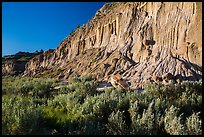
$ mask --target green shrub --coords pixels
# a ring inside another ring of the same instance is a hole
[[[89,75],[81,77],[74,77],[71,82],[71,84],[67,87],[71,90],[70,91],[74,92],[73,91],[80,93],[80,95],[82,95],[84,97],[88,95],[92,95],[92,96],[96,94],[97,93],[96,88],[98,84],[94,79],[93,76]]]
[[[173,106],[171,106],[167,111],[166,109],[166,114],[164,120],[165,129],[168,134],[173,135],[185,135],[186,133],[185,128],[181,121],[181,115],[179,116],[177,116],[178,110],[179,109]]]
[[[20,94],[25,96],[30,95],[37,97],[49,96],[49,88],[50,88],[55,85],[55,80],[47,78],[24,78],[16,77],[8,78],[4,77],[2,81],[3,81],[2,88],[2,94]]]
[[[14,96],[10,96],[4,95],[2,98],[2,134],[7,135],[26,134],[32,134],[32,133],[40,128],[39,125],[41,121],[41,109],[42,109],[38,104],[37,108],[36,105],[32,103],[32,98],[24,97],[19,96],[21,95]]]
[[[202,122],[199,117],[199,113],[201,112],[197,113],[193,113],[190,117],[187,118],[186,123],[187,128],[188,132],[187,130],[188,135],[202,135]]]
[[[58,72],[62,72],[62,69],[60,68],[58,68],[54,71]]]
[[[114,112],[113,111],[108,119],[108,122],[106,126],[107,128],[107,134],[116,135],[123,135],[128,134],[124,131],[126,131],[127,127],[124,120],[123,119],[123,113],[119,111],[115,112],[117,113]]]
[[[157,133],[156,122],[156,118],[153,107],[154,103],[155,102],[151,102],[148,107],[148,108],[143,111],[142,115],[138,114],[137,112],[138,110],[132,113],[136,113],[133,115],[132,116],[132,134],[146,135],[150,135],[159,134]],[[137,103],[137,101],[135,105],[139,105]]]
[[[66,85],[55,93],[50,93],[49,88],[59,85],[53,79],[35,78],[3,77],[2,82],[2,134],[43,134],[78,135],[82,134],[89,135],[108,135],[106,134],[123,135],[135,134],[138,135],[200,135],[202,132],[201,126],[202,122],[202,95],[200,90],[202,89],[202,81],[196,82],[182,82],[181,84],[169,85],[156,85],[152,84],[146,85],[144,91],[137,93],[129,90],[124,92],[123,90],[114,88],[106,89],[102,92],[96,91],[97,81],[90,75],[80,77],[76,77]],[[53,94],[53,98],[39,98],[39,92],[46,94]]]

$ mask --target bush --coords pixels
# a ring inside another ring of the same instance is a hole
[[[202,135],[202,124],[201,126],[202,122],[199,117],[199,113],[193,113],[190,117],[188,117],[186,121],[187,131],[188,129],[187,134],[190,135]]]
[[[154,111],[153,106],[154,105],[153,102],[151,102],[148,107],[148,109],[144,109],[143,113],[141,114],[143,115],[138,114],[136,109],[135,115],[134,113],[132,116],[132,134],[147,135],[151,135],[158,134],[157,131],[156,120]],[[137,105],[137,101],[136,104],[134,105]]]
[[[136,93],[129,90],[122,92],[122,90],[113,88],[104,90],[103,92],[96,91],[97,81],[91,76],[86,76],[82,77],[75,77],[66,87],[66,85],[55,93],[52,98],[39,98],[39,90],[51,95],[48,88],[58,85],[55,81],[50,79],[36,78],[3,77],[2,88],[2,134],[44,134],[77,135],[81,134],[92,135],[107,135],[111,134],[118,135],[127,135],[131,134],[142,135],[201,135],[202,131],[201,127],[202,121],[202,95],[200,90],[202,89],[202,81],[196,82],[184,82],[180,84],[170,85],[160,85],[160,86],[151,84],[145,86],[144,91]]]
[[[7,135],[26,134],[31,134],[35,131],[38,130],[39,132],[40,127],[39,127],[41,120],[41,109],[43,109],[39,106],[35,107],[37,106],[32,102],[32,98],[24,97],[19,96],[21,95],[15,96],[10,96],[4,95],[2,98],[2,134]]]
[[[74,92],[78,92],[81,96],[86,97],[87,95],[91,95],[92,96],[96,94],[97,93],[96,88],[98,84],[94,79],[92,76],[88,75],[87,76],[81,77],[74,77],[71,82],[71,84],[67,87],[71,90],[70,91]]]
[[[57,68],[56,71],[57,72],[62,72],[62,69],[61,68]]]
[[[181,121],[182,117],[181,119],[182,115],[177,116],[178,110],[179,109],[173,106],[171,106],[169,110],[168,108],[166,111],[166,114],[164,120],[165,129],[168,134],[173,135],[185,135],[186,133],[185,128]]]
[[[49,88],[50,88],[55,85],[55,80],[47,78],[48,79],[40,78],[26,78],[14,77],[8,78],[10,77],[4,77],[2,80],[2,94],[4,95],[19,94],[25,96],[43,97],[48,97],[49,95]]]
[[[123,119],[123,113],[119,111],[115,112],[117,113],[114,112],[113,111],[108,119],[108,122],[106,126],[107,128],[107,134],[118,135],[123,135],[127,134],[124,132],[127,130],[124,130],[128,128],[127,127]]]

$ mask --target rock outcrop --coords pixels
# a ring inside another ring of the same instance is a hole
[[[29,61],[23,76],[46,76],[57,77],[61,79],[68,79],[75,75],[84,75],[91,73],[96,76],[99,80],[105,80],[109,79],[111,74],[118,72],[125,78],[131,82],[131,86],[135,87],[138,83],[142,83],[154,75],[161,77],[163,74],[170,73],[174,75],[180,74],[184,80],[198,80],[202,78],[202,2],[121,2],[104,5],[88,23],[79,28],[69,36],[64,39],[55,50],[38,56]]]
[[[128,89],[129,87],[128,83],[123,79],[121,75],[117,73],[117,74],[112,75],[110,79],[110,83],[116,88]]]
[[[25,52],[19,52],[15,54],[11,55],[7,55],[3,57],[2,58],[2,75],[18,75],[22,73],[23,71],[24,73],[26,63],[32,58],[35,57],[35,56],[43,53],[42,49],[40,52],[37,51],[33,53]]]
[[[8,61],[10,62],[6,62],[2,63],[2,75],[16,75],[21,73],[25,70],[25,66],[27,62],[25,61]]]

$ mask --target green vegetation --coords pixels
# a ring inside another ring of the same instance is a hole
[[[113,88],[102,91],[97,91],[96,88],[98,84],[92,76],[86,76],[82,77],[76,77],[72,79],[69,84],[56,91],[50,91],[49,89],[58,85],[55,80],[51,79],[35,78],[3,77],[2,82],[2,134],[7,135],[11,134],[16,135],[24,134],[28,135],[33,134],[43,134],[76,135],[80,134],[93,135],[133,135],[131,134],[140,135],[201,135],[202,133],[201,125],[202,117],[202,81],[196,82],[182,82],[181,84],[169,85],[159,85],[147,84],[142,92],[125,91],[125,94],[122,90]]]
[[[80,24],[78,24],[76,28],[79,29],[80,28]]]
[[[70,33],[70,35],[73,35],[75,32],[74,28]]]
[[[81,28],[80,25],[81,24],[78,24],[75,29],[72,30],[69,35],[72,35],[76,32]]]
[[[62,72],[62,69],[61,68],[57,68],[56,71],[57,72]]]

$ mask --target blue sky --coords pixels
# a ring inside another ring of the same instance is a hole
[[[43,49],[44,51],[48,49],[55,49],[64,38],[68,36],[73,29],[75,29],[78,24],[81,26],[86,23],[94,16],[96,11],[102,7],[106,2],[2,2],[2,56],[14,54],[20,51],[29,52],[33,52],[37,50]]]

